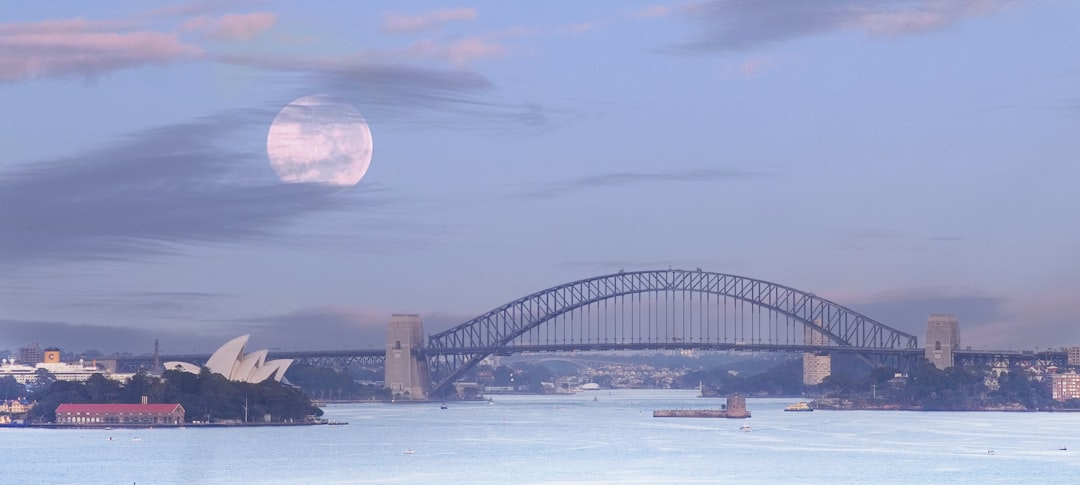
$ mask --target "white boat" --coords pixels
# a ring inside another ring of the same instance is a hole
[[[749,432],[751,429],[752,428],[748,425],[744,424],[739,429],[744,432]]]
[[[411,455],[415,453],[412,449],[408,449],[404,451],[404,454]]]

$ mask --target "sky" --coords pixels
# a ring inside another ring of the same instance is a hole
[[[71,350],[150,352],[158,338],[163,353],[209,352],[235,335],[250,334],[252,347],[305,350],[376,349],[385,346],[386,325],[392,313],[420,313],[427,333],[444,330],[527,294],[578,279],[628,270],[695,268],[762,279],[815,293],[922,339],[929,313],[956,313],[963,345],[978,349],[1041,349],[1080,344],[1080,229],[1076,191],[1080,177],[1080,3],[1068,0],[709,0],[692,2],[383,2],[185,1],[21,2],[3,9],[0,34],[0,350],[36,343]],[[282,107],[303,96],[324,96],[352,105],[367,121],[374,144],[369,169],[355,187],[281,182],[271,167],[266,148],[270,124]]]

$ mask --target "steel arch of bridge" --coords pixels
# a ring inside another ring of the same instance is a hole
[[[431,371],[433,392],[438,393],[489,355],[524,352],[590,350],[665,349],[695,349],[779,351],[844,351],[868,354],[898,352],[915,353],[918,339],[814,294],[762,280],[712,272],[671,269],[665,270],[622,272],[589,278],[556,286],[519,298],[448,330],[430,336],[424,351]]]

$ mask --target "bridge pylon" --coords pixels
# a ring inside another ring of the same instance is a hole
[[[386,387],[390,389],[394,399],[426,400],[431,383],[428,362],[423,356],[423,346],[426,339],[419,315],[413,314],[393,314],[388,326],[384,381]]]

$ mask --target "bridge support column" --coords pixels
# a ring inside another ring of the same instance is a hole
[[[426,400],[430,382],[430,371],[426,360],[421,353],[425,338],[419,314],[393,314],[388,326],[384,381],[386,387],[390,389],[395,399]]]
[[[925,357],[939,369],[945,369],[954,366],[953,352],[960,347],[959,323],[955,314],[931,314],[928,319],[927,332],[925,344]]]

